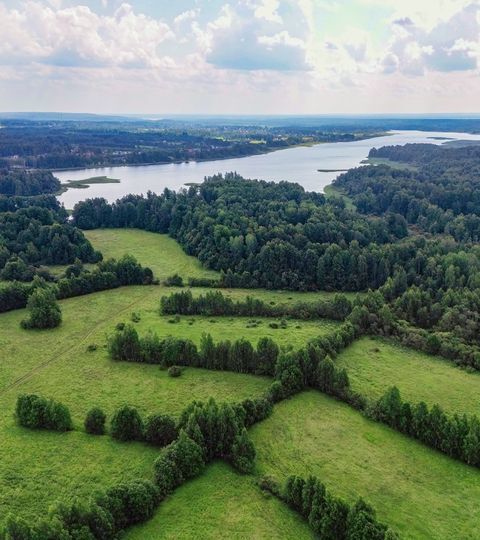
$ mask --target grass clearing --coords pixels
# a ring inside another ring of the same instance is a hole
[[[79,432],[59,433],[44,431],[33,431],[13,425],[13,420],[5,425],[3,417],[0,429],[0,450],[2,457],[0,464],[0,516],[5,517],[9,512],[27,518],[36,518],[46,513],[51,505],[58,501],[64,501],[74,496],[87,497],[102,489],[120,481],[141,477],[150,479],[153,463],[160,450],[138,443],[117,443],[108,436],[94,436]],[[10,421],[12,410],[8,416]]]
[[[84,231],[85,236],[89,239],[95,248],[103,253],[105,259],[112,258],[119,258],[125,254],[133,254],[142,265],[150,267],[158,279],[163,280],[177,272],[185,280],[189,277],[217,278],[219,274],[214,271],[205,269],[196,258],[185,254],[180,245],[166,234],[161,234],[135,229],[98,229],[94,230]]]
[[[390,387],[396,385],[404,399],[414,403],[424,401],[429,405],[439,404],[449,413],[463,413],[480,415],[480,374],[467,372],[456,367],[450,361],[410,349],[405,348],[383,339],[365,337],[353,343],[338,356],[336,363],[347,370],[353,389],[370,398],[379,398]]]
[[[218,462],[209,466],[200,477],[180,487],[167,500],[162,503],[151,521],[127,531],[125,540],[155,539],[212,540],[222,538],[237,540],[252,539],[303,540],[314,538],[306,522],[282,503],[274,498],[263,495],[252,477],[240,475],[234,471],[226,463]]]
[[[450,458],[363,416],[352,408],[314,391],[309,391],[277,404],[271,417],[251,429],[251,435],[257,450],[258,474],[272,474],[282,481],[290,474],[317,475],[331,491],[350,501],[361,496],[375,506],[379,518],[397,530],[403,539],[473,540],[478,538],[478,524],[480,520],[480,471]]]

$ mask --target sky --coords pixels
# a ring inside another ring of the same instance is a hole
[[[118,0],[0,0],[0,111],[52,111],[157,114],[228,114],[473,113],[480,113],[480,0],[132,0],[125,2]]]

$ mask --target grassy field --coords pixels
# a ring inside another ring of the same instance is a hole
[[[385,340],[366,337],[355,342],[340,354],[336,361],[342,367],[347,369],[353,389],[369,397],[378,398],[391,386],[396,385],[399,389],[403,398],[415,403],[423,400],[430,405],[437,403],[450,413],[464,413],[480,415],[480,374],[467,372],[456,367],[450,362],[439,357],[431,356],[414,350],[401,347]]]
[[[283,481],[289,474],[315,474],[335,493],[349,500],[362,496],[376,507],[379,518],[393,527],[406,539],[473,540],[478,538],[478,524],[480,520],[480,471],[453,460],[378,423],[372,422],[348,406],[311,390],[278,404],[272,417],[252,428],[251,434],[257,450],[258,474],[271,474]]]
[[[209,467],[202,476],[182,486],[168,499],[162,503],[152,520],[127,532],[124,538],[128,540],[155,539],[173,540],[177,539],[188,540],[216,540],[222,538],[236,540],[254,539],[259,540],[289,540],[293,538],[300,540],[314,538],[307,524],[286,506],[274,498],[263,495],[251,477],[239,475],[224,463],[215,463]]]
[[[46,513],[51,505],[58,501],[62,501],[74,496],[88,497],[98,490],[108,487],[118,481],[141,477],[150,478],[153,464],[159,450],[139,443],[117,443],[107,436],[96,437],[75,431],[65,434],[43,431],[32,431],[13,425],[11,410],[3,410],[0,427],[0,451],[2,457],[0,461],[0,521],[10,512],[27,518],[36,517]]]
[[[270,383],[269,379],[232,373],[214,372],[190,368],[178,379],[171,378],[157,366],[111,362],[105,349],[106,336],[120,320],[128,320],[131,312],[141,306],[156,309],[158,287],[129,287],[61,301],[64,322],[58,329],[43,331],[24,331],[18,325],[27,312],[21,310],[0,314],[0,344],[1,354],[0,389],[0,517],[11,511],[29,514],[44,512],[52,502],[69,494],[86,494],[102,486],[111,484],[121,478],[150,474],[152,462],[159,451],[142,445],[114,443],[109,437],[93,437],[78,431],[66,435],[21,429],[15,425],[13,414],[16,399],[19,394],[33,392],[62,401],[70,408],[76,429],[81,430],[86,411],[94,405],[102,406],[108,415],[124,402],[137,406],[143,414],[156,411],[177,414],[193,399],[206,399],[211,396],[219,400],[238,400],[261,394]],[[85,351],[92,342],[100,346],[93,352]],[[152,314],[152,319],[160,320],[160,316]]]
[[[218,277],[218,273],[203,268],[197,258],[186,255],[178,243],[167,235],[154,233],[135,229],[98,229],[100,230],[83,231],[94,247],[102,252],[105,258],[119,258],[126,253],[134,255],[141,264],[150,267],[158,279],[162,280],[176,273],[180,274],[185,280],[189,277],[200,277],[213,278]]]

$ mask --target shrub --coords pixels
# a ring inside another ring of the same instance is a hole
[[[96,351],[98,347],[97,344],[89,344],[87,347],[87,352],[92,352]]]
[[[252,473],[254,466],[254,462],[256,453],[255,448],[247,433],[245,427],[238,436],[235,437],[231,452],[231,461],[233,466],[240,472],[245,474]]]
[[[136,312],[132,312],[131,317],[131,321],[135,323],[136,323],[140,322],[141,318],[140,314]]]
[[[116,411],[113,416],[111,422],[111,433],[112,437],[120,441],[139,440],[143,440],[143,422],[136,408],[125,405]]]
[[[119,484],[107,490],[106,494],[98,500],[98,504],[107,510],[113,517],[116,530],[120,531],[130,526],[147,520],[151,518],[160,499],[160,495],[157,487],[152,483],[146,480],[133,480],[135,481],[126,482]]]
[[[145,441],[151,444],[159,446],[166,446],[176,439],[177,433],[175,422],[169,415],[153,414],[148,417],[145,422],[144,433],[144,437]]]
[[[179,366],[175,365],[174,365],[168,368],[168,375],[171,377],[178,377],[182,374],[182,370]]]
[[[142,350],[139,338],[136,330],[132,325],[128,324],[114,334],[108,341],[108,349],[111,356],[114,360],[139,362],[143,360],[142,354]]]
[[[65,405],[33,394],[23,395],[18,397],[16,405],[15,415],[18,422],[21,426],[29,428],[40,428],[49,429],[57,431],[67,431],[72,430],[73,426],[69,410]]]
[[[183,287],[183,278],[177,273],[173,275],[168,277],[167,277],[164,283],[166,286],[173,287]]]
[[[105,431],[105,426],[106,416],[104,412],[98,407],[94,407],[88,412],[84,424],[86,433],[97,435],[103,435]]]
[[[21,322],[21,326],[26,329],[36,328],[41,329],[52,328],[56,327],[60,324],[62,319],[60,307],[56,299],[53,288],[41,288],[39,287],[32,292],[28,299],[27,306],[30,312],[30,318]]]

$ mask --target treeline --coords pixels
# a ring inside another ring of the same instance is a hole
[[[344,208],[341,202],[328,203],[322,194],[307,193],[297,184],[282,182],[249,181],[233,173],[206,178],[204,184],[176,193],[166,189],[162,195],[149,194],[145,197],[129,195],[110,205],[103,199],[92,199],[78,203],[74,208],[73,217],[76,225],[85,229],[104,227],[133,227],[163,233],[168,233],[180,243],[188,254],[196,255],[207,267],[224,272],[223,282],[226,286],[279,288],[299,290],[329,289],[346,290],[361,290],[380,286],[393,270],[381,247],[407,235],[405,218],[392,214],[383,219],[371,219]]]
[[[169,367],[174,365],[199,367],[203,368],[273,376],[280,349],[271,338],[260,338],[256,350],[248,340],[242,339],[232,342],[227,340],[215,343],[210,334],[203,334],[199,349],[190,339],[176,338],[171,336],[161,339],[154,333],[148,333],[143,337],[139,337],[137,331],[131,324],[127,324],[113,334],[108,341],[108,348],[111,358],[118,361],[140,362],[158,364],[164,367]]]
[[[355,339],[355,330],[352,325],[346,324],[333,334],[316,338],[298,351],[281,351],[279,347],[272,339],[264,337],[259,340],[256,350],[248,340],[242,339],[232,342],[228,340],[215,343],[210,334],[202,335],[199,349],[191,340],[169,336],[161,339],[154,333],[149,333],[140,338],[135,328],[131,325],[121,325],[109,339],[108,344],[109,354],[113,360],[159,364],[164,367],[175,365],[188,366],[269,376],[276,378],[269,390],[269,397],[275,402],[294,394],[308,387],[316,388],[333,396],[339,397],[358,406],[363,406],[363,399],[350,390],[350,385],[346,371],[335,366],[331,358]]]
[[[290,476],[287,480],[281,498],[293,509],[305,518],[316,535],[321,539],[344,540],[394,540],[400,538],[395,532],[377,520],[375,510],[360,498],[355,504],[351,505],[330,493],[325,486],[317,477],[311,476],[306,479],[296,476]]]
[[[77,259],[87,263],[95,263],[102,259],[102,254],[94,249],[81,230],[68,223],[64,214],[46,207],[34,206],[29,206],[10,212],[0,212],[0,279],[9,280],[30,281],[40,265],[71,264]]]
[[[35,523],[30,523],[20,517],[12,515],[8,516],[5,525],[0,528],[0,540],[75,540],[79,539],[92,540],[115,540],[127,528],[146,521],[151,518],[161,499],[158,488],[151,482],[143,479],[139,479],[117,484],[106,491],[86,500],[76,499],[67,503],[60,503],[50,510],[48,517],[38,518]]]
[[[52,287],[57,299],[62,299],[120,287],[128,285],[146,285],[154,282],[153,274],[150,268],[141,266],[133,256],[125,255],[120,260],[111,259],[101,262],[91,271],[86,269],[78,262],[66,268],[65,276],[53,284],[49,284],[37,276],[31,283],[22,283],[15,281],[0,286],[0,313],[26,307],[30,295],[38,288]]]
[[[398,388],[392,387],[377,401],[368,407],[367,414],[374,419],[382,422],[408,435],[421,441],[425,444],[446,454],[476,467],[480,467],[480,419],[474,415],[469,417],[466,415],[460,416],[456,414],[451,417],[447,416],[439,405],[434,405],[430,410],[424,401],[414,405],[402,400]]]
[[[59,180],[53,176],[52,172],[46,171],[30,171],[7,169],[0,169],[0,195],[4,195],[9,197],[16,196],[34,196],[44,194],[55,193],[59,191],[61,184]]]
[[[208,316],[238,316],[285,317],[290,317],[298,319],[327,318],[335,320],[343,320],[351,313],[352,305],[346,296],[338,294],[331,300],[322,300],[310,302],[299,302],[276,305],[272,305],[260,299],[248,296],[243,300],[234,301],[220,291],[210,291],[205,294],[194,297],[191,290],[187,290],[170,294],[169,296],[162,296],[160,303],[161,314],[203,315]]]

